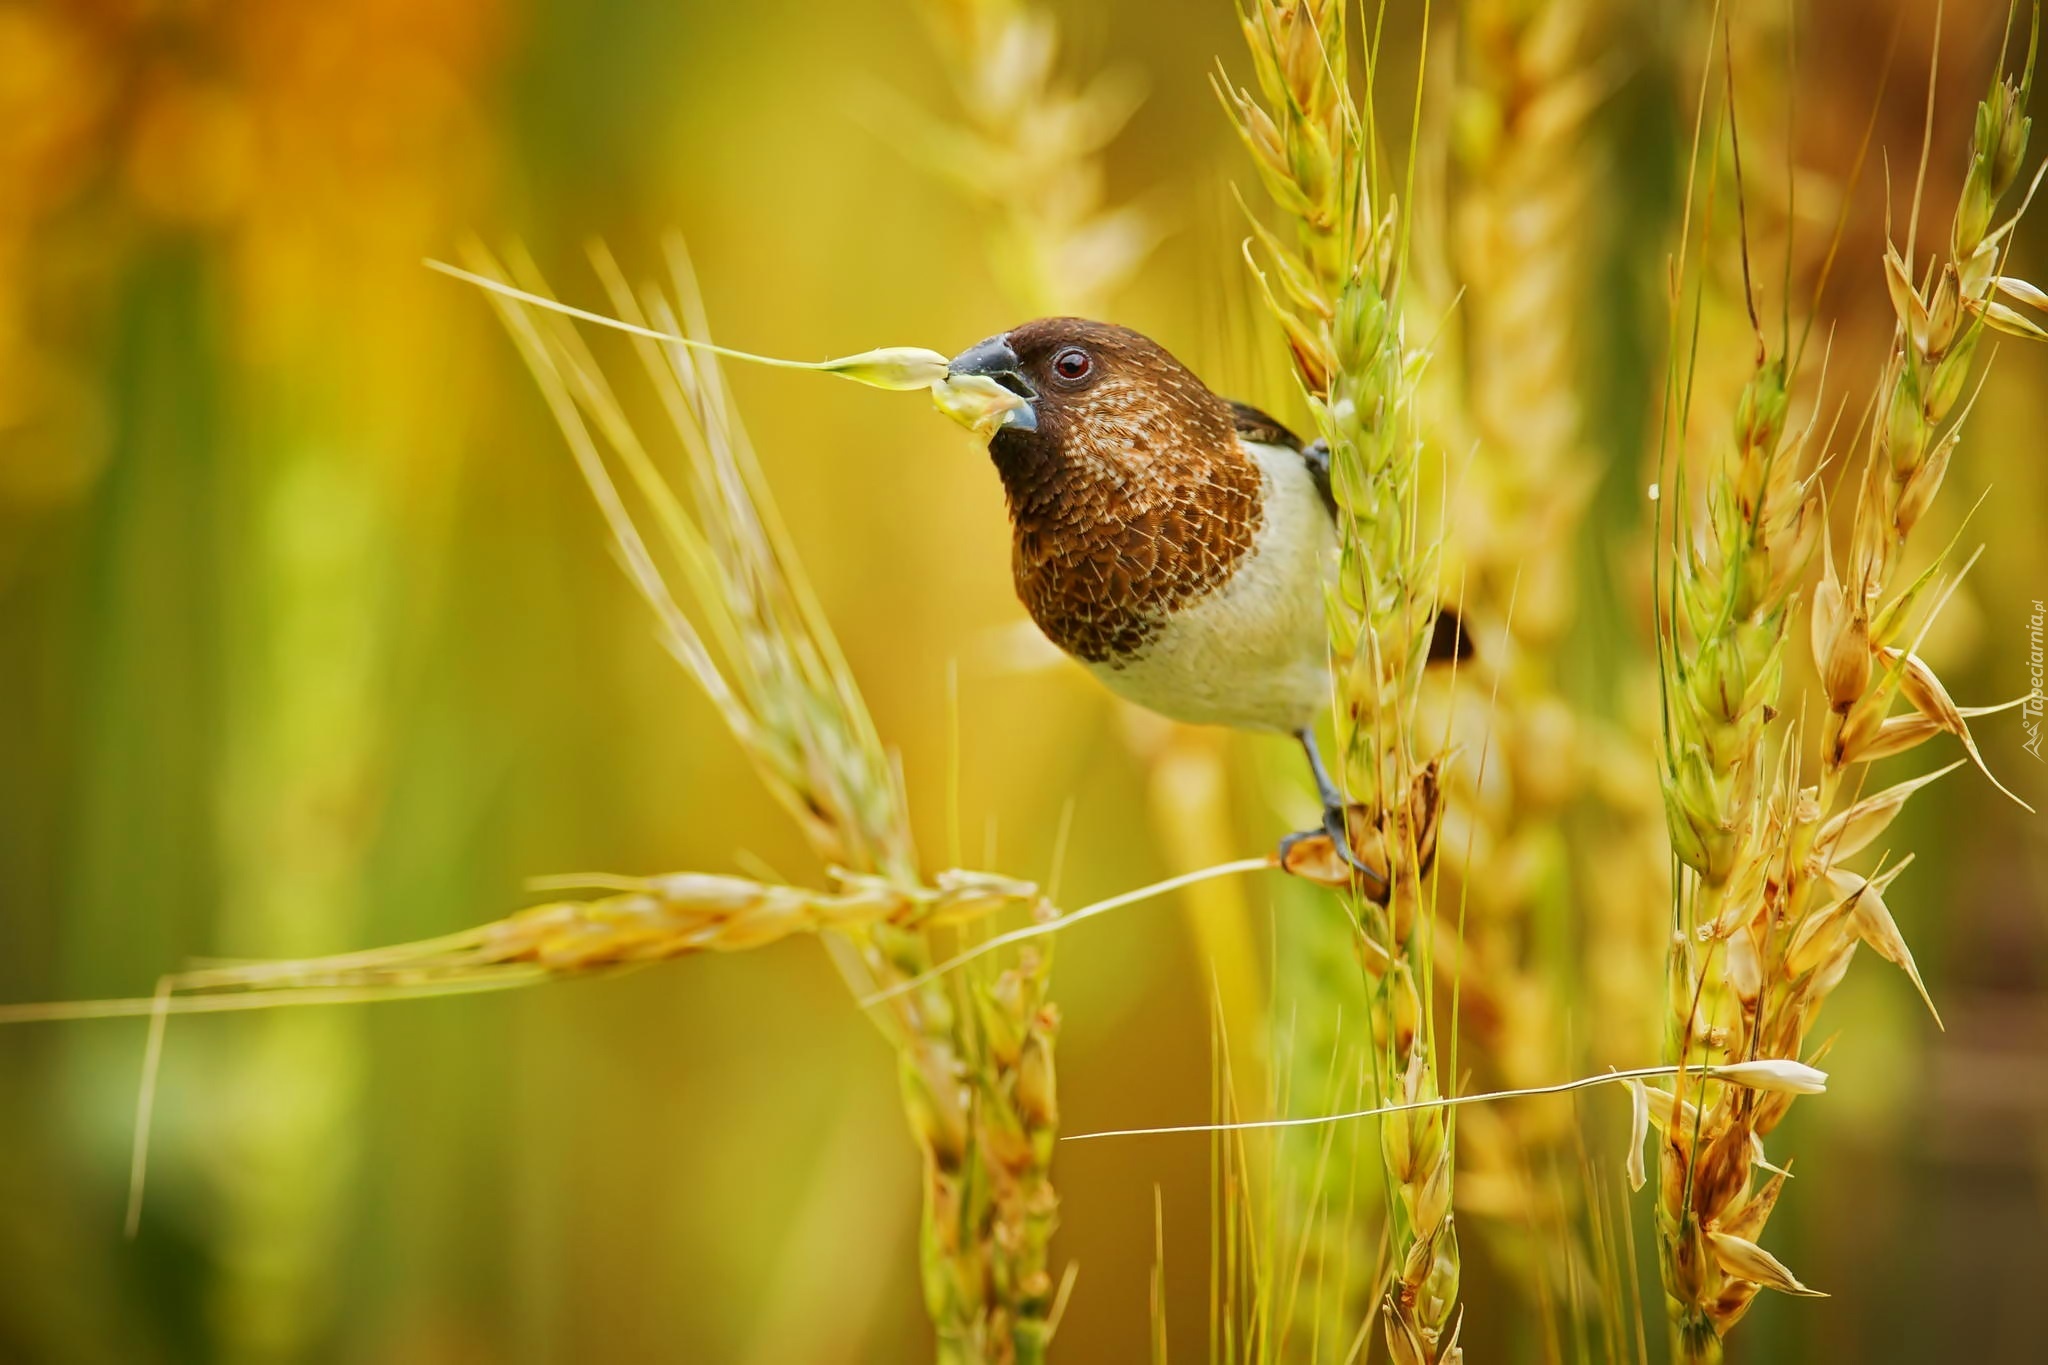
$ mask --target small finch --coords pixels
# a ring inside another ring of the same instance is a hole
[[[831,373],[886,390],[928,389],[939,410],[988,439],[1013,523],[1013,577],[1017,592],[1041,631],[1121,696],[1174,720],[1288,734],[1304,749],[1324,811],[1322,831],[1340,857],[1384,893],[1386,876],[1358,860],[1350,846],[1347,803],[1318,753],[1313,721],[1333,694],[1324,620],[1325,592],[1339,566],[1336,516],[1327,445],[1304,442],[1260,409],[1220,398],[1161,346],[1131,329],[1077,318],[1040,318],[983,341],[951,359],[921,348],[891,347],[818,363],[756,355],[578,309],[481,274],[429,260],[430,268],[526,303],[672,344],[755,363]],[[1464,657],[1466,640],[1453,613],[1438,612],[1428,660]]]
[[[985,377],[1026,401],[1002,413],[988,447],[1005,489],[1013,530],[1013,578],[1018,595],[1040,630],[1117,694],[1174,720],[1291,735],[1304,749],[1324,810],[1324,831],[1342,856],[1382,889],[1385,877],[1355,859],[1347,839],[1346,803],[1318,753],[1313,722],[1333,699],[1323,601],[1338,564],[1338,537],[1326,445],[1308,445],[1256,407],[1222,399],[1157,343],[1130,329],[1072,317],[1028,322],[968,348],[949,363],[951,377]],[[1432,644],[1432,658],[1459,651],[1463,641],[1446,613]]]

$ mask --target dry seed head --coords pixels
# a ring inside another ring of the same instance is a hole
[[[2048,340],[2048,331],[2004,303],[1988,300],[1976,300],[1969,305],[1970,309],[1993,329],[2025,340]]]
[[[643,879],[634,891],[593,901],[561,902],[535,907],[473,932],[475,961],[497,964],[530,962],[558,971],[583,971],[626,962],[651,961],[703,951],[745,951],[797,934],[832,930],[857,934],[883,925],[912,926],[933,915],[962,919],[1037,901],[1036,891],[1023,882],[965,873],[950,873],[951,888],[935,891],[895,887],[877,879],[847,878],[842,894],[828,895],[793,886],[775,886],[735,877],[688,873]]]
[[[1840,721],[1829,757],[1832,765],[1838,769],[1848,761],[1848,755],[1864,751],[1877,744],[1883,735],[1893,694],[1892,688],[1887,687],[1866,694],[1854,703]]]
[[[1929,717],[1917,713],[1885,719],[1874,734],[1859,735],[1857,744],[1844,743],[1842,760],[1843,764],[1868,763],[1910,751],[1941,733],[1943,727]]]
[[[2017,301],[2035,309],[2048,310],[2048,293],[2024,279],[2000,275],[1991,281],[1992,286],[1999,292],[2006,294]]]
[[[1724,945],[1724,974],[1730,988],[1744,1005],[1753,1011],[1763,986],[1763,966],[1754,937],[1745,925],[1728,936]]]
[[[1928,346],[1929,326],[1929,310],[1920,299],[1909,270],[1896,248],[1888,245],[1883,259],[1884,275],[1896,316],[1916,348],[1924,353]]]
[[[1885,959],[1905,971],[1939,1027],[1940,1019],[1910,951],[1883,897],[1883,891],[1907,864],[1902,861],[1877,878],[1867,879],[1858,874],[1835,869],[1826,874],[1829,884],[1843,898],[1858,937]]]
[[[1816,671],[1824,675],[1835,638],[1840,629],[1847,606],[1845,595],[1834,566],[1829,538],[1822,536],[1823,561],[1822,570],[1813,588],[1810,624],[1810,643]]]
[[[1747,1189],[1751,1150],[1749,1129],[1739,1120],[1719,1123],[1710,1131],[1692,1171],[1692,1211],[1703,1224],[1713,1225]]]
[[[1405,1115],[1398,1115],[1382,1125],[1382,1157],[1389,1175],[1398,1184],[1404,1187],[1414,1180],[1418,1169],[1413,1156],[1412,1126]]]
[[[1953,265],[1944,264],[1932,305],[1926,309],[1928,315],[1926,333],[1920,342],[1924,353],[1937,356],[1946,354],[1953,343],[1963,316],[1957,285],[1957,275]]]
[[[1706,1235],[1716,1260],[1724,1271],[1732,1277],[1798,1296],[1821,1297],[1827,1296],[1805,1286],[1777,1259],[1755,1243],[1729,1233],[1709,1230]]]
[[[1048,1005],[1039,1015],[1018,1062],[1017,1073],[1016,1099],[1020,1110],[1037,1129],[1050,1133],[1057,1127],[1058,1117],[1053,1047],[1052,1042],[1057,1033],[1058,1013]]]
[[[1844,935],[1842,923],[1850,908],[1848,895],[1835,895],[1818,908],[1810,910],[1795,929],[1784,956],[1784,971],[1794,978],[1805,976],[1815,971],[1838,950]]]
[[[1962,765],[1966,760],[1957,760],[1943,768],[1903,782],[1860,800],[1832,817],[1822,825],[1815,839],[1813,857],[1824,866],[1849,857],[1865,848],[1887,828],[1913,793]]]
[[[1786,1172],[1773,1169],[1771,1178],[1745,1202],[1741,1209],[1723,1223],[1721,1230],[1732,1235],[1754,1241],[1761,1233],[1784,1187],[1787,1176]],[[1760,1140],[1757,1144],[1756,1164],[1760,1167],[1764,1166]]]
[[[1396,964],[1385,986],[1391,996],[1391,1039],[1395,1056],[1408,1056],[1422,1024],[1422,1002],[1411,970],[1403,960]],[[1404,1097],[1410,1100],[1424,1097],[1415,1093]]]
[[[1894,515],[1894,523],[1898,536],[1903,539],[1915,528],[1941,486],[1960,435],[1960,428],[1952,430],[1943,437],[1897,493]]]
[[[1010,1067],[1017,1063],[1023,1051],[1025,1019],[1020,1017],[1019,1006],[1021,991],[1014,972],[1005,972],[990,986],[973,988],[973,997],[988,1059],[997,1066]]]
[[[1893,647],[1906,633],[1927,590],[1934,581],[1934,566],[1930,565],[1929,570],[1883,604],[1872,618],[1871,637],[1874,644],[1883,647]],[[1882,591],[1882,580],[1865,579],[1867,597],[1878,598]]]
[[[1838,934],[1832,951],[1807,980],[1806,986],[1798,1003],[1803,1014],[1798,1026],[1802,1032],[1810,1026],[1813,1016],[1825,1000],[1841,982],[1861,940],[1853,935],[1845,937]]]
[[[899,1080],[905,1111],[914,1132],[936,1166],[943,1172],[959,1171],[965,1158],[967,1145],[965,1111],[961,1089],[949,1072],[934,1076],[918,1055],[906,1051],[899,1057]]]
[[[1918,468],[1930,436],[1929,406],[1923,393],[1921,373],[1911,362],[1902,361],[1895,365],[1882,433],[1884,449],[1895,477],[1904,478]]]
[[[1429,1365],[1430,1357],[1410,1314],[1403,1314],[1391,1293],[1383,1306],[1384,1333],[1390,1358],[1398,1365]]]
[[[1901,691],[1916,711],[1948,732],[1960,735],[1967,734],[1967,723],[1935,673],[1917,654],[1887,647],[1881,653],[1887,669],[1898,669]]]
[[[1871,672],[1871,651],[1868,625],[1860,605],[1851,607],[1847,616],[1837,630],[1828,648],[1822,672],[1824,692],[1831,707],[1839,712],[1845,712],[1863,696],[1869,684]]]
[[[1435,1234],[1443,1228],[1449,1217],[1451,1197],[1452,1166],[1447,1156],[1440,1151],[1436,1160],[1426,1168],[1426,1173],[1419,1187],[1411,1185],[1402,1187],[1401,1194],[1415,1228],[1424,1232],[1416,1247],[1425,1251],[1428,1271],[1433,1277],[1439,1268],[1441,1258],[1435,1254]],[[1425,1301],[1445,1302],[1441,1295],[1426,1295]]]

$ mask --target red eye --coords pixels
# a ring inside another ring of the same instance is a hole
[[[1081,348],[1068,348],[1057,355],[1053,362],[1054,371],[1060,378],[1071,381],[1080,380],[1088,375],[1092,367],[1091,357]]]

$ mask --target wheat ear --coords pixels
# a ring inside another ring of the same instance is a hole
[[[1998,202],[2016,183],[2030,128],[2024,111],[2035,51],[2030,40],[2025,79],[2000,78],[1978,107],[1966,179],[1945,254],[1916,285],[1905,255],[1891,250],[1884,261],[1899,327],[1879,383],[1851,528],[1847,582],[1837,575],[1831,546],[1814,589],[1811,636],[1823,706],[1818,782],[1800,784],[1797,745],[1788,739],[1769,760],[1751,735],[1767,717],[1786,632],[1777,582],[1811,537],[1796,521],[1780,537],[1796,553],[1724,580],[1728,601],[1765,608],[1766,616],[1711,635],[1715,649],[1674,670],[1669,690],[1675,731],[1688,751],[1671,759],[1673,840],[1695,889],[1672,949],[1669,999],[1674,1059],[1685,1065],[1800,1056],[1817,1014],[1862,945],[1899,966],[1928,994],[1884,894],[1912,858],[1884,858],[1867,874],[1842,865],[1878,840],[1912,793],[1977,756],[1964,715],[1914,649],[1966,569],[1943,575],[1946,554],[1904,587],[1895,585],[1900,552],[1946,473],[1976,346],[1987,326],[2035,337],[2042,332],[1994,294],[2035,302],[2039,291],[1999,276],[2003,246],[2019,213],[1993,228]],[[1782,1170],[1757,1183],[1762,1143],[1790,1108],[1790,1095],[1737,1092],[1701,1074],[1679,1076],[1664,1127],[1658,1217],[1675,1350],[1685,1360],[1718,1360],[1722,1341],[1762,1288],[1812,1293],[1758,1242],[1784,1184]],[[1943,732],[1961,740],[1967,758],[1866,796],[1855,778],[1875,758],[1906,751]],[[1784,526],[1786,509],[1807,498],[1739,475],[1718,485],[1710,507],[1746,512],[1751,526]],[[1719,592],[1701,571],[1716,561],[1681,555],[1673,614],[1695,631]],[[1776,378],[1747,397],[1737,429],[1754,431],[1781,402]],[[1725,755],[1738,756],[1733,770],[1716,770]],[[1910,711],[1891,715],[1902,695]]]
[[[1337,713],[1345,781],[1355,805],[1349,841],[1366,862],[1386,873],[1385,898],[1355,898],[1357,958],[1368,977],[1366,1030],[1379,1099],[1410,1104],[1439,1098],[1430,992],[1434,852],[1441,807],[1441,760],[1420,755],[1415,703],[1436,609],[1436,553],[1421,537],[1415,388],[1426,355],[1408,348],[1402,322],[1403,217],[1378,178],[1375,160],[1382,152],[1371,101],[1352,92],[1346,7],[1331,0],[1257,1],[1239,12],[1255,72],[1256,92],[1219,80],[1219,91],[1289,231],[1259,233],[1263,250],[1254,257],[1267,304],[1285,331],[1296,371],[1329,451],[1343,547],[1342,573],[1328,613],[1334,655],[1339,662]],[[1398,1362],[1457,1361],[1459,1253],[1451,1216],[1451,1125],[1443,1108],[1430,1106],[1391,1115],[1381,1126],[1381,1157],[1388,1177],[1391,1279],[1381,1303],[1384,1339]],[[1373,54],[1369,44],[1363,75],[1371,87]]]

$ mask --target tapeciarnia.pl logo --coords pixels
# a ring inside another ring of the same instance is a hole
[[[2044,618],[2048,618],[2048,609],[2040,598],[2032,602],[2032,613],[2029,619],[2029,653],[2028,658],[2029,694],[2022,707],[2023,725],[2027,738],[2023,747],[2039,760],[2043,758],[2044,662]]]

